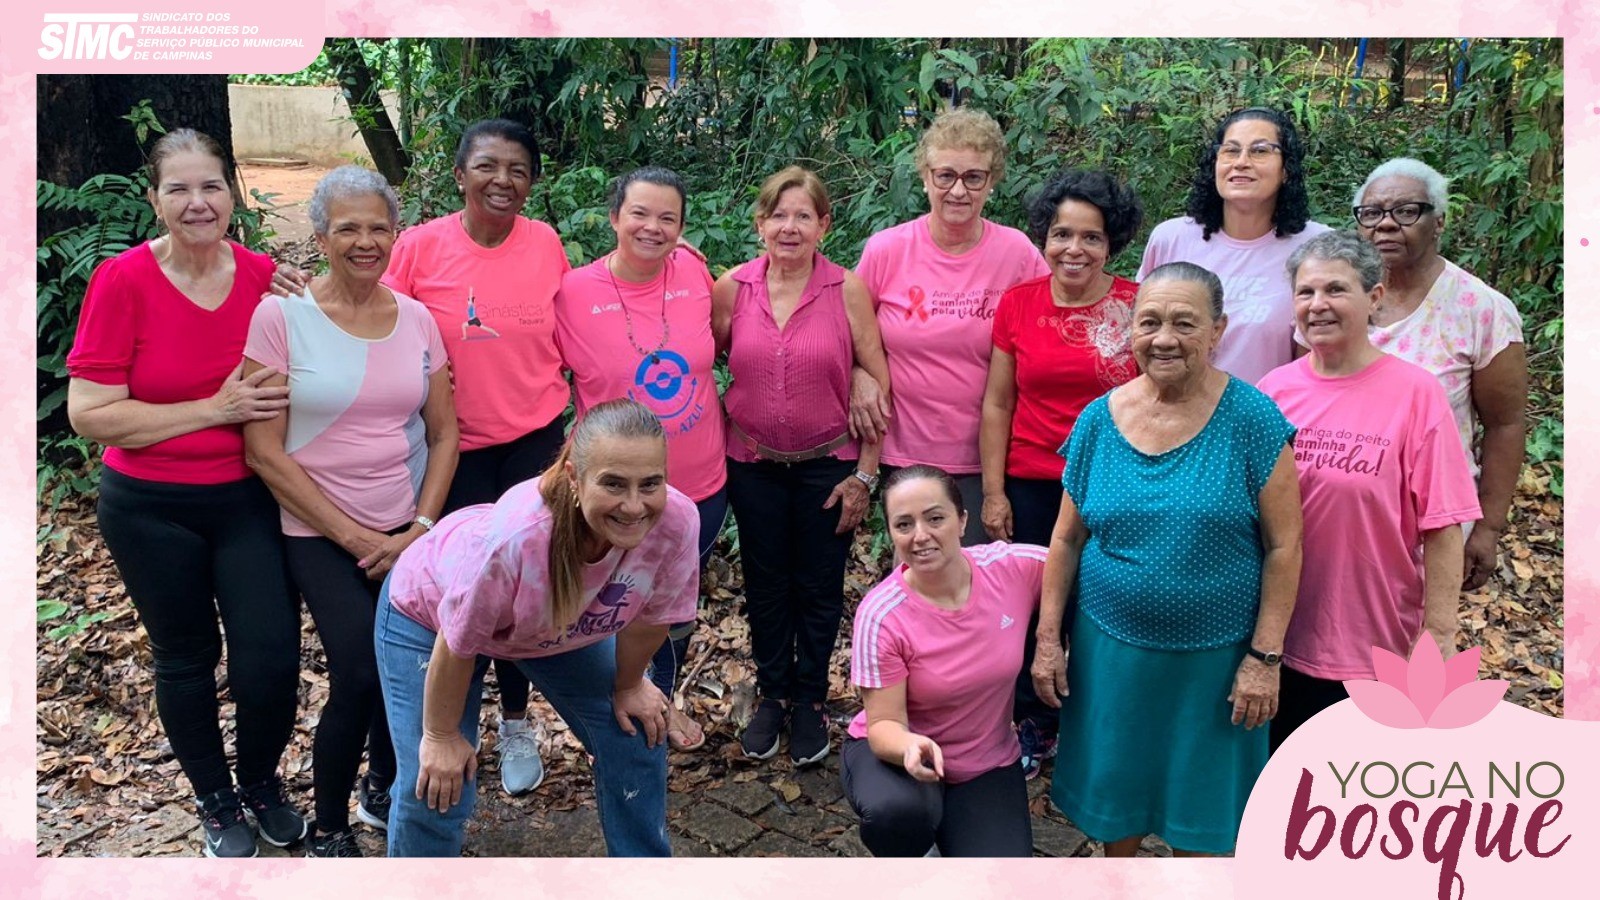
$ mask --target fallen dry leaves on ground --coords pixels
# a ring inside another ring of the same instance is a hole
[[[37,761],[38,849],[39,855],[191,855],[196,852],[193,819],[174,828],[170,804],[190,805],[186,784],[154,714],[150,649],[95,525],[91,502],[69,500],[53,511],[41,510],[37,554],[37,598],[67,604],[68,613],[39,624],[38,635],[36,735]],[[1548,495],[1548,474],[1525,468],[1497,577],[1486,587],[1463,598],[1461,643],[1482,646],[1482,675],[1510,681],[1509,700],[1555,716],[1562,711],[1562,504]],[[707,727],[707,746],[694,754],[673,754],[669,790],[690,795],[730,782],[763,780],[781,800],[794,801],[801,791],[787,773],[787,762],[756,768],[743,762],[736,738],[755,702],[747,625],[740,610],[741,576],[725,539],[708,568],[705,585],[708,598],[684,670],[682,695],[691,715]],[[557,717],[536,700],[545,728],[546,785],[533,795],[510,800],[494,790],[482,790],[474,830],[530,814],[593,806],[594,797],[585,754]],[[307,617],[303,623],[300,719],[282,765],[287,785],[303,808],[309,808],[312,727],[328,689],[319,643]],[[848,683],[849,615],[862,593],[881,577],[884,560],[875,557],[865,534],[859,536],[847,578],[848,609],[831,670],[831,709],[840,725],[859,708]],[[492,784],[495,732],[488,727],[483,740],[484,779]],[[56,627],[100,614],[106,618],[59,638],[46,634]],[[224,683],[224,738],[232,745],[231,708]],[[484,704],[486,725],[494,721],[492,697]]]

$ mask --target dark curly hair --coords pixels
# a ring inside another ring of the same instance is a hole
[[[520,123],[502,118],[475,121],[464,131],[458,144],[454,160],[455,169],[465,170],[470,156],[478,141],[487,138],[500,138],[522,146],[528,152],[531,162],[531,178],[536,181],[541,173],[541,153],[536,137],[528,127]]]
[[[1223,226],[1223,203],[1217,191],[1215,170],[1219,148],[1229,127],[1240,120],[1258,120],[1272,123],[1277,130],[1286,179],[1277,196],[1273,219],[1276,236],[1281,238],[1303,231],[1309,219],[1309,202],[1304,180],[1304,146],[1291,120],[1283,112],[1265,107],[1253,107],[1233,111],[1217,125],[1212,139],[1199,160],[1186,203],[1186,214],[1202,225],[1204,240]]]
[[[1033,194],[1027,204],[1028,232],[1036,244],[1043,249],[1050,228],[1062,203],[1069,199],[1089,204],[1100,210],[1109,244],[1109,257],[1114,257],[1131,243],[1143,220],[1142,202],[1134,189],[1105,172],[1096,170],[1065,169],[1055,175]]]

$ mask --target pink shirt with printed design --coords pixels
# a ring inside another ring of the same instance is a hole
[[[396,610],[443,636],[451,651],[460,656],[484,654],[503,659],[530,659],[558,654],[602,641],[635,621],[662,626],[694,618],[699,586],[697,542],[699,519],[694,502],[670,487],[665,510],[639,546],[625,552],[614,547],[600,560],[583,568],[583,593],[588,601],[577,622],[563,629],[552,626],[550,604],[549,547],[553,517],[539,492],[538,478],[513,486],[496,503],[468,506],[442,519],[434,529],[411,545],[397,562],[389,578],[390,599]]]
[[[1021,231],[984,220],[981,241],[968,252],[954,256],[936,246],[930,231],[927,215],[877,233],[868,239],[856,271],[873,295],[892,385],[893,416],[884,443],[882,462],[889,465],[932,464],[958,475],[981,472],[978,436],[991,347],[992,321],[1002,293],[1019,282],[1049,274],[1042,255]]]
[[[1020,745],[1011,723],[1015,681],[1023,662],[1024,642],[1030,615],[1039,603],[1046,549],[1035,545],[998,542],[961,549],[971,567],[972,579],[967,604],[958,610],[936,607],[907,585],[904,564],[864,596],[854,616],[851,683],[868,690],[905,684],[908,729],[931,738],[942,748],[946,781],[958,784],[1020,759]],[[862,712],[851,722],[848,733],[857,738],[867,737],[866,713]]]

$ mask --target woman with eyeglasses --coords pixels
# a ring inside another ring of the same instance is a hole
[[[1439,254],[1448,198],[1448,180],[1429,165],[1414,159],[1396,157],[1376,167],[1356,193],[1354,213],[1360,234],[1375,245],[1383,260],[1385,293],[1373,313],[1369,334],[1373,347],[1428,369],[1444,386],[1464,451],[1477,481],[1477,496],[1483,515],[1466,537],[1462,588],[1470,591],[1482,586],[1496,569],[1498,540],[1507,525],[1507,515],[1524,455],[1527,370],[1520,315],[1508,298]],[[1480,421],[1484,432],[1474,448],[1474,437]]]
[[[1002,293],[1016,284],[1050,274],[1043,257],[1024,232],[982,218],[983,206],[1004,174],[1006,149],[1002,129],[988,114],[965,107],[941,113],[921,138],[914,158],[931,208],[928,214],[869,237],[856,270],[872,294],[893,388],[892,400],[879,392],[877,381],[861,369],[853,372],[851,434],[883,443],[881,462],[888,469],[917,464],[933,465],[954,476],[966,508],[982,508],[982,483],[979,441],[983,399],[991,350],[992,321]],[[980,516],[970,516],[961,543],[969,546],[987,540]]]
[[[1304,176],[1304,148],[1291,120],[1278,110],[1255,107],[1233,111],[1218,124],[1212,141],[1200,158],[1188,197],[1185,215],[1162,222],[1150,233],[1137,281],[1161,265],[1179,261],[1194,263],[1217,274],[1225,288],[1227,329],[1215,353],[1217,367],[1252,384],[1293,358],[1293,305],[1285,265],[1290,253],[1328,227],[1310,220]]]

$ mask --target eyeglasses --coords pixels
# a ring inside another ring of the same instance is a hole
[[[1409,226],[1415,224],[1423,214],[1434,212],[1435,208],[1432,204],[1424,202],[1408,202],[1389,208],[1374,206],[1353,206],[1353,213],[1356,220],[1361,227],[1376,228],[1386,216],[1391,217],[1398,226]]]
[[[1217,150],[1217,159],[1224,164],[1231,164],[1237,162],[1241,156],[1247,154],[1251,162],[1256,163],[1264,162],[1274,155],[1281,153],[1282,149],[1278,143],[1264,141],[1258,141],[1251,144],[1247,149],[1236,143],[1230,143],[1218,145]]]
[[[991,173],[986,170],[969,170],[959,173],[952,169],[939,169],[931,172],[931,179],[935,187],[944,190],[952,189],[958,180],[970,191],[977,191],[983,189],[988,182]]]

